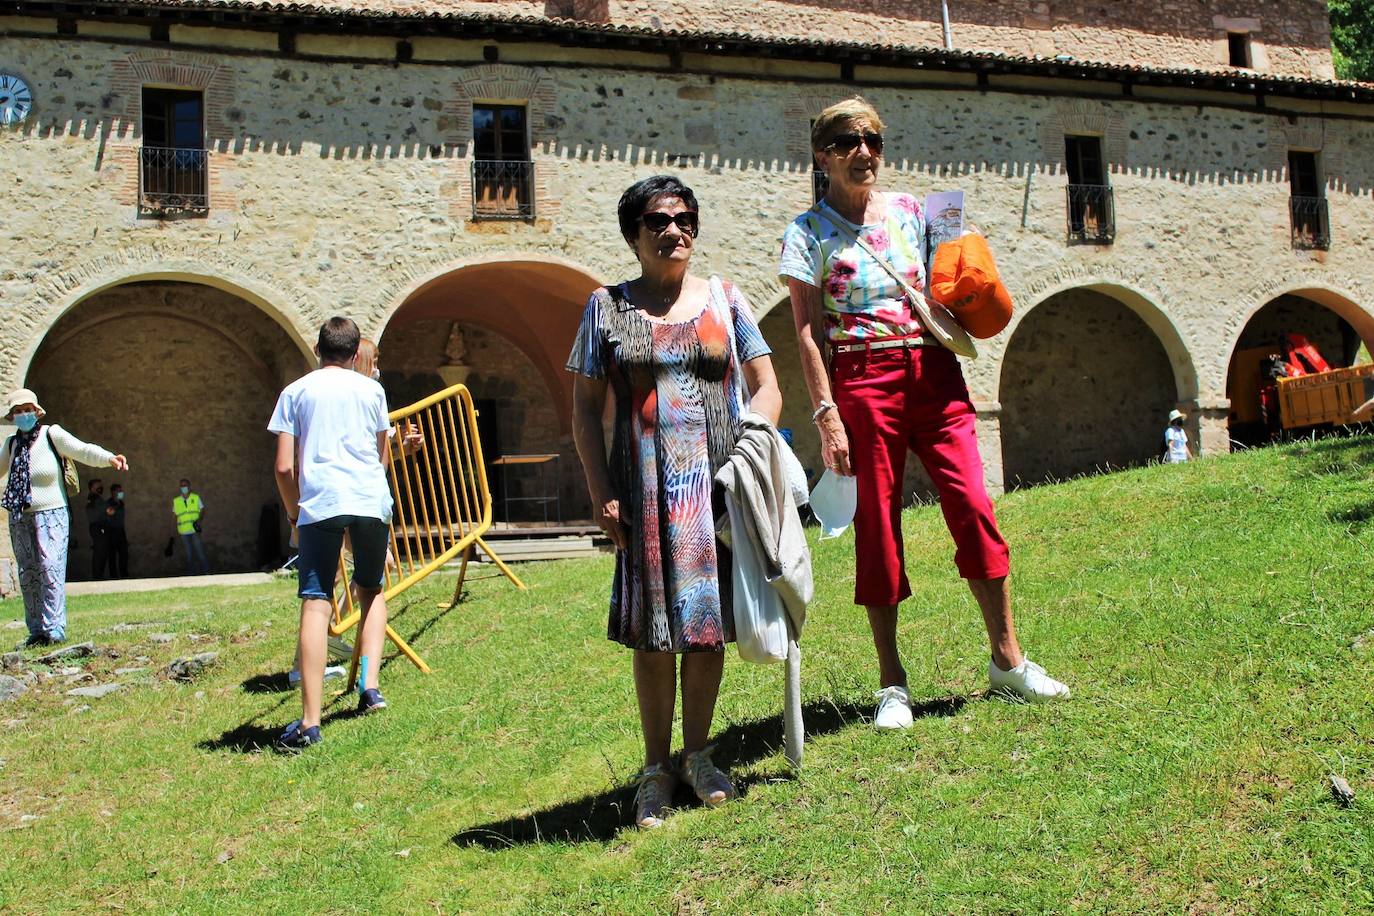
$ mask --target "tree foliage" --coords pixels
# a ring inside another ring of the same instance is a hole
[[[1333,55],[1338,78],[1374,82],[1374,0],[1329,0],[1328,4],[1332,31]]]

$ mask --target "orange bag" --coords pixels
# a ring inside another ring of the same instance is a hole
[[[930,292],[933,298],[948,308],[971,336],[982,339],[993,337],[1007,327],[1012,315],[1012,300],[1000,277],[985,237],[971,232],[958,239],[945,242],[936,249],[931,271]]]

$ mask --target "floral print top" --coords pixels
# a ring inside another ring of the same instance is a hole
[[[923,329],[907,303],[902,289],[883,267],[857,244],[846,244],[835,224],[847,224],[895,267],[915,290],[925,292],[926,218],[920,203],[912,195],[885,193],[887,212],[882,222],[862,226],[845,220],[825,200],[795,219],[785,230],[779,271],[784,281],[792,277],[822,290],[827,339],[834,343],[856,340],[919,335]]]

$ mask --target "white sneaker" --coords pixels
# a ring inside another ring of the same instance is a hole
[[[1027,658],[1023,658],[1023,662],[1009,671],[1003,671],[991,660],[989,664],[989,677],[993,691],[1010,692],[1031,703],[1039,703],[1059,699],[1067,699],[1071,696],[1069,687],[1049,676],[1044,668]]]
[[[900,730],[912,726],[913,720],[908,691],[904,686],[893,685],[876,692],[875,696],[879,701],[874,717],[874,727],[879,730]]]
[[[324,671],[324,680],[343,679],[346,675],[346,669],[341,666],[327,666]],[[299,670],[291,670],[288,675],[289,685],[291,689],[299,689],[301,678]]]

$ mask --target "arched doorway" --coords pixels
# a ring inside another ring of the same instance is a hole
[[[478,405],[479,424],[498,520],[531,523],[543,522],[542,505],[532,502],[501,503],[502,484],[515,500],[544,496],[557,488],[563,521],[590,519],[590,504],[571,432],[572,377],[564,367],[589,294],[599,284],[584,272],[561,264],[514,260],[463,266],[424,282],[394,310],[379,341],[379,366],[392,408],[401,407],[458,381],[467,385]],[[489,464],[501,455],[557,454],[559,458],[541,471],[523,468],[504,480],[502,469]]]
[[[299,347],[274,319],[250,302],[224,290],[192,281],[132,281],[94,293],[68,310],[48,330],[29,365],[25,383],[39,394],[52,419],[82,438],[125,453],[131,464],[127,473],[81,468],[83,482],[95,477],[125,486],[131,576],[179,575],[185,570],[179,542],[169,559],[163,549],[174,532],[170,504],[180,478],[187,476],[208,505],[203,533],[213,572],[257,570],[280,560],[282,526],[264,522],[277,514],[278,499],[272,469],[272,441],[265,429],[280,388],[310,368]],[[74,498],[72,578],[90,578],[90,545],[83,498]]]
[[[1140,294],[1110,286],[1077,287],[1055,293],[1029,311],[1019,322],[1008,344],[1000,371],[1001,433],[1005,481],[1009,489],[1108,469],[1143,464],[1160,456],[1167,413],[1183,399],[1196,398],[1196,380],[1186,349],[1166,316]]]
[[[1311,342],[1332,369],[1355,365],[1361,346],[1374,340],[1374,318],[1349,299],[1326,290],[1299,289],[1270,299],[1247,320],[1233,346],[1227,370],[1227,396],[1230,401],[1229,424],[1231,438],[1236,442],[1252,445],[1267,441],[1269,434],[1260,402],[1260,390],[1263,384],[1261,362],[1268,355],[1282,352],[1282,337],[1288,334],[1299,334]]]

